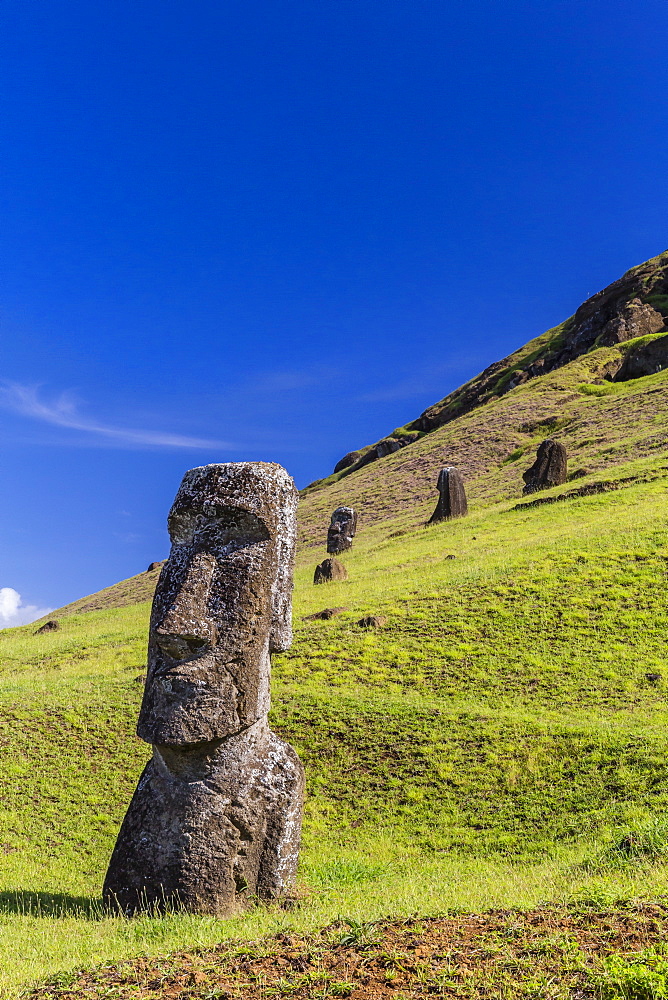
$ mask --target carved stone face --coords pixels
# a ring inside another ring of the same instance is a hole
[[[137,730],[140,737],[153,744],[180,745],[223,739],[248,727],[267,714],[269,707],[270,652],[287,648],[291,641],[291,599],[297,492],[291,479],[280,466],[264,463],[230,463],[193,469],[185,475],[168,519],[172,548],[155,593],[150,626],[147,681]]]
[[[340,506],[333,512],[327,536],[327,552],[331,554],[338,554],[351,548],[356,530],[357,515],[353,508],[346,506]]]

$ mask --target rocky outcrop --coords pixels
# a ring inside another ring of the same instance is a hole
[[[532,466],[523,473],[523,479],[525,483],[523,493],[528,494],[565,483],[567,478],[567,454],[565,446],[560,442],[553,439],[546,439],[538,446],[536,459]]]
[[[164,562],[151,562],[145,572],[150,573],[160,569]]]
[[[314,584],[318,585],[330,582],[346,580],[348,575],[345,567],[340,561],[335,558],[328,558],[316,567],[314,575]]]
[[[303,768],[294,750],[268,728],[270,653],[286,649],[291,643],[291,603],[297,493],[292,480],[280,466],[257,462],[203,466],[186,473],[168,518],[172,549],[155,594],[150,625],[147,677],[137,730],[140,738],[153,745],[153,758],[145,768],[121,828],[102,890],[107,905],[124,913],[171,908],[223,916],[236,912],[254,897],[272,899],[286,893],[294,881],[299,848],[304,786]]]
[[[56,620],[50,620],[46,622],[36,630],[35,634],[39,634],[59,630],[60,628],[60,623]]]
[[[303,617],[303,621],[318,620],[330,620],[331,618],[348,610],[348,608],[344,606],[338,606],[340,607],[326,608],[321,611]]]
[[[440,471],[437,483],[437,488],[439,492],[439,499],[435,510],[428,523],[434,523],[464,516],[468,513],[466,494],[462,477],[457,468],[445,467]]]
[[[615,376],[614,381],[625,381],[657,373],[668,366],[668,337],[659,337],[644,344],[630,351]]]
[[[392,436],[383,439],[369,448],[348,453],[335,465],[334,473],[348,469],[352,471],[362,468],[370,463],[395,452],[412,443],[421,436],[418,432],[403,434],[396,437]]]
[[[331,517],[331,522],[327,534],[327,553],[335,555],[351,549],[356,531],[357,515],[354,509],[348,506],[341,506],[335,509]]]

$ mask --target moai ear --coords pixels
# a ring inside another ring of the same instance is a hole
[[[278,515],[275,522],[276,540],[276,572],[272,589],[272,615],[269,648],[270,652],[280,652],[289,648],[292,643],[292,606],[293,574],[296,539],[296,515],[298,496],[291,479],[280,490],[280,500],[276,506]]]

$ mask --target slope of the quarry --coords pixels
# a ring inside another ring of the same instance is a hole
[[[179,914],[123,920],[102,912],[98,894],[115,835],[150,749],[133,735],[145,669],[149,599],[157,573],[145,573],[60,610],[60,630],[36,634],[35,625],[0,632],[0,996],[13,997],[30,983],[53,977],[36,995],[166,998],[385,996],[561,996],[653,997],[668,989],[668,971],[659,946],[665,914],[656,900],[668,894],[668,713],[666,702],[668,535],[668,372],[607,380],[641,349],[650,354],[665,336],[660,332],[587,350],[444,423],[411,445],[305,492],[300,507],[300,541],[294,590],[295,644],[273,660],[271,725],[295,746],[306,766],[308,794],[298,889],[288,908],[256,907],[229,921]],[[314,587],[313,566],[322,558],[329,515],[339,503],[352,503],[361,515],[354,547],[342,557],[350,575],[346,581]],[[570,482],[524,499],[522,473],[547,434],[568,447]],[[428,526],[439,468],[456,464],[465,477],[471,513],[460,520]],[[424,954],[411,956],[404,921],[449,914],[421,931]],[[654,992],[626,994],[613,977],[647,981]],[[312,617],[326,606],[342,609],[328,621]],[[367,615],[380,616],[379,628],[360,626]],[[591,913],[598,937],[582,929]],[[257,943],[214,948],[231,939]]]
[[[230,937],[255,938],[268,932],[309,933],[342,916],[364,924],[382,917],[533,905],[542,900],[596,899],[600,905],[668,892],[668,834],[662,818],[668,806],[668,733],[664,691],[668,613],[663,595],[668,566],[667,453],[658,448],[652,455],[616,466],[620,490],[516,509],[518,496],[475,509],[459,522],[387,532],[385,521],[363,527],[346,559],[349,580],[319,588],[312,585],[313,551],[303,551],[295,578],[295,645],[274,660],[272,725],[295,746],[307,767],[308,799],[298,898],[290,911],[260,908],[229,922],[178,915],[125,921],[103,915],[97,902],[105,864],[148,750],[133,734],[144,670],[149,602],[64,616],[59,631],[35,635],[33,626],[0,632],[0,740],[5,761],[0,779],[0,904],[0,994],[9,996],[25,983],[58,972],[63,990],[76,967],[211,945]],[[326,605],[347,609],[327,622],[308,618]],[[368,613],[386,617],[382,628],[367,630],[356,624]]]

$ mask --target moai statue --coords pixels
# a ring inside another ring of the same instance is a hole
[[[353,508],[346,506],[340,506],[333,512],[327,535],[327,553],[334,555],[349,550],[352,546],[356,530],[357,515]]]
[[[258,462],[207,465],[186,472],[168,517],[172,548],[157,585],[150,623],[147,680],[136,732],[153,747],[153,756],[142,775],[118,835],[102,892],[108,905],[124,913],[175,907],[191,912],[226,916],[238,911],[251,898],[275,899],[291,887],[297,866],[303,806],[304,771],[294,749],[268,729],[270,690],[270,653],[287,649],[292,642],[291,605],[297,494],[293,481],[281,466]]]
[[[565,446],[559,442],[549,438],[542,441],[537,450],[537,456],[533,465],[522,474],[525,485],[523,491],[525,495],[539,490],[563,484],[567,478],[567,454]]]
[[[439,474],[437,486],[440,496],[435,510],[430,519],[429,524],[444,520],[456,518],[466,515],[468,511],[466,496],[462,476],[455,467],[444,467]]]

